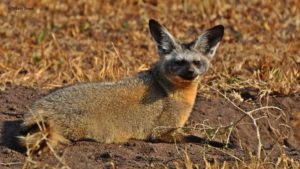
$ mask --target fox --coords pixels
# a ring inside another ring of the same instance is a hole
[[[111,82],[91,82],[73,85],[59,89],[49,94],[34,102],[25,115],[22,124],[22,133],[19,137],[22,143],[28,147],[32,147],[37,144],[39,149],[47,143],[54,147],[60,144],[68,144],[75,141],[88,140],[109,144],[118,143],[125,143],[131,140],[138,140],[158,142],[184,142],[189,140],[193,142],[201,142],[202,140],[195,136],[186,134],[180,130],[185,124],[189,117],[193,108],[196,98],[198,85],[200,81],[199,77],[208,71],[211,61],[214,57],[217,49],[224,35],[224,25],[218,25],[206,30],[191,42],[187,43],[178,41],[167,29],[154,19],[150,19],[148,24],[151,36],[155,43],[159,57],[159,60],[151,66],[148,70],[140,72],[136,75],[119,81]]]

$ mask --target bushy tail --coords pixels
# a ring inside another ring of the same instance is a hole
[[[21,145],[27,148],[27,154],[28,152],[32,153],[41,152],[48,149],[52,149],[60,143],[64,144],[68,144],[71,142],[70,141],[66,139],[61,135],[59,133],[55,127],[54,122],[50,120],[43,118],[40,114],[36,113],[37,114],[32,114],[23,121],[21,134],[22,135],[18,136]]]

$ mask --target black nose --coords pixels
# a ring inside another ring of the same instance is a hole
[[[196,70],[190,69],[189,69],[185,71],[181,74],[180,73],[180,77],[186,80],[191,80],[195,79],[197,75],[195,71]]]

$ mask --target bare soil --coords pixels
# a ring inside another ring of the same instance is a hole
[[[221,164],[225,161],[232,164],[239,160],[247,162],[251,159],[251,154],[255,155],[258,143],[256,130],[249,118],[245,116],[233,130],[229,139],[234,148],[217,148],[212,146],[201,144],[182,144],[152,143],[134,140],[124,144],[102,144],[94,142],[84,141],[74,143],[69,146],[60,147],[56,150],[58,155],[62,155],[67,165],[72,168],[113,168],[114,166],[118,168],[159,168],[168,167],[173,168],[184,165],[184,153],[186,151],[192,163],[199,164],[200,168],[205,165],[204,159],[208,162],[212,164],[216,163]],[[248,89],[239,90],[244,101],[235,103],[238,107],[248,111],[264,106],[276,106],[282,109],[285,113],[271,109],[254,112],[256,117],[262,117],[258,122],[263,147],[262,154],[262,159],[269,161],[275,162],[282,153],[296,160],[300,161],[300,147],[296,139],[293,135],[294,131],[289,126],[293,116],[300,111],[300,96],[296,94],[287,96],[276,96],[260,97],[259,93],[254,90]],[[23,166],[26,156],[25,150],[17,146],[15,136],[17,135],[20,123],[29,106],[36,100],[49,92],[44,90],[39,90],[31,88],[18,86],[8,86],[6,89],[0,92],[0,131],[1,135],[0,150],[0,157],[1,161],[0,168],[20,168]],[[208,138],[214,138],[212,140],[223,141],[227,138],[222,136],[222,132],[228,135],[228,130],[221,129],[217,132],[211,128],[229,125],[244,115],[240,110],[221,96],[216,93],[212,96],[207,98],[198,93],[198,95],[195,106],[187,126],[191,127],[200,126],[205,126],[212,129],[210,130],[199,131],[195,130],[190,132]],[[34,160],[40,164],[46,166],[60,166],[58,160],[49,152],[41,156],[35,155]],[[210,133],[215,133],[216,137],[212,137]]]

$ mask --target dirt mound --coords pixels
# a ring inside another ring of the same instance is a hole
[[[125,144],[103,144],[85,141],[77,142],[72,145],[58,149],[56,153],[64,159],[65,163],[72,168],[112,168],[115,166],[119,168],[148,168],[146,167],[162,168],[165,166],[172,168],[188,163],[187,154],[191,162],[200,166],[205,166],[205,160],[211,164],[221,164],[226,160],[229,164],[233,164],[237,161],[242,161],[246,162],[252,159],[251,155],[255,156],[257,153],[258,142],[256,128],[249,117],[243,114],[242,109],[249,113],[253,110],[260,108],[252,113],[257,120],[257,124],[259,128],[262,146],[261,159],[268,161],[276,162],[280,155],[284,153],[289,157],[299,161],[300,159],[300,148],[289,125],[292,119],[300,112],[299,95],[281,97],[277,96],[269,96],[259,97],[259,94],[249,90],[240,91],[242,100],[231,103],[225,98],[216,93],[215,97],[205,98],[199,94],[197,98],[196,104],[189,121],[187,125],[187,130],[200,136],[219,141],[224,141],[229,140],[235,147],[231,149],[221,149],[206,145],[196,144],[181,144],[151,143],[140,141],[131,141]],[[34,101],[48,92],[25,87],[11,86],[0,92],[0,125],[1,137],[0,150],[1,168],[21,168],[25,161],[26,157],[24,151],[17,146],[14,137],[18,132],[19,125],[27,109]],[[52,153],[46,153],[40,156],[35,156],[33,160],[39,165],[57,166],[61,165]],[[237,124],[232,127],[230,124],[240,120]],[[269,109],[261,108],[269,105]],[[276,109],[270,106],[276,106]]]

